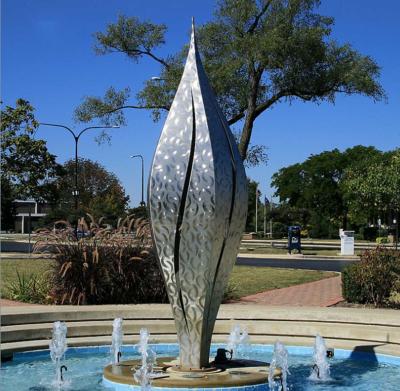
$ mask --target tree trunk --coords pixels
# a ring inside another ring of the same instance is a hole
[[[342,224],[342,228],[343,230],[347,230],[347,225],[348,221],[347,214],[347,209],[345,209],[343,213]]]
[[[256,109],[258,89],[261,76],[262,72],[256,71],[253,67],[250,73],[250,93],[248,99],[248,104],[246,112],[245,121],[240,139],[239,146],[239,151],[243,162],[246,158],[254,123],[256,116]]]
[[[246,159],[248,148],[250,142],[254,121],[254,113],[255,112],[251,113],[247,110],[246,118],[242,131],[239,144],[239,149],[240,155],[243,161]]]

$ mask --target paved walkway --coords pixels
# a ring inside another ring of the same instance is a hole
[[[20,306],[38,306],[38,304],[25,303],[23,302],[16,301],[5,299],[0,299],[0,307]]]
[[[236,303],[245,304],[259,304],[279,306],[308,306],[329,307],[343,300],[341,293],[341,276],[328,278],[313,282],[307,283],[285,288],[277,289],[243,297]],[[19,306],[37,306],[39,305],[25,303],[4,299],[0,299],[0,307]]]
[[[341,293],[341,277],[339,276],[317,281],[279,289],[272,290],[248,296],[242,297],[239,303],[244,304],[260,304],[282,306],[308,306],[329,307],[343,300]]]

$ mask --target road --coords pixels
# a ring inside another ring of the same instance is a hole
[[[341,272],[344,267],[358,261],[342,260],[314,259],[310,260],[298,259],[284,259],[262,258],[254,258],[238,257],[236,265],[252,266],[259,267],[277,267],[281,268],[304,269],[314,270],[327,271]]]
[[[275,267],[284,268],[303,269],[340,272],[346,266],[354,262],[354,261],[345,260],[313,259],[281,259],[273,258],[273,255],[266,255],[266,258],[256,258],[238,257],[236,264],[241,265],[260,267]],[[1,241],[1,251],[6,254],[8,252],[16,252],[29,253],[29,244],[23,242]]]

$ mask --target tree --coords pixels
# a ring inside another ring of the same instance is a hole
[[[1,162],[2,170],[1,174],[2,188],[2,229],[9,229],[12,225],[12,201],[17,198],[25,199],[30,198],[52,202],[56,197],[56,190],[54,186],[54,180],[62,172],[61,167],[56,161],[56,156],[48,152],[45,140],[35,139],[35,134],[38,124],[34,116],[34,109],[28,101],[21,99],[17,99],[15,108],[7,105],[1,113]]]
[[[400,209],[400,149],[395,150],[384,154],[379,159],[375,159],[367,168],[358,166],[350,167],[347,171],[344,186],[348,193],[349,202],[356,211],[360,212],[364,210],[374,210],[383,213],[389,213],[398,216]]]
[[[297,99],[319,103],[323,101],[334,102],[337,94],[362,94],[376,101],[385,99],[385,93],[378,81],[381,69],[372,58],[361,54],[347,44],[340,45],[330,37],[334,19],[320,15],[315,11],[321,1],[315,0],[220,0],[217,6],[214,20],[198,28],[198,40],[205,67],[221,107],[230,125],[241,124],[239,148],[243,160],[247,159],[254,123],[261,115],[278,103]],[[129,87],[117,92],[112,86],[103,98],[90,96],[75,110],[75,117],[81,121],[89,121],[98,116],[106,123],[123,123],[125,120],[122,109],[151,109],[154,119],[158,120],[162,112],[168,111],[177,88],[187,50],[187,45],[179,53],[162,58],[156,51],[165,43],[166,26],[140,20],[136,17],[119,16],[117,22],[108,25],[106,31],[96,33],[96,52],[101,55],[112,53],[122,53],[135,63],[145,58],[158,63],[161,67],[160,78],[147,80],[143,89],[136,94],[136,98],[131,100]]]
[[[58,205],[47,218],[45,222],[50,222],[55,217],[69,219],[74,223],[78,217],[85,216],[86,212],[90,214],[97,220],[103,216],[106,223],[116,223],[119,217],[124,216],[129,198],[126,194],[121,184],[115,175],[107,170],[97,162],[81,158],[79,161],[78,183],[79,197],[79,210],[77,216],[74,207],[74,197],[72,193],[75,181],[75,160],[68,160],[64,165],[65,174],[56,181],[60,196]]]
[[[260,197],[261,193],[258,189],[259,183],[248,178],[248,211],[245,230],[247,232],[257,232],[256,227],[256,199],[257,201],[257,218],[258,222],[257,224],[259,229],[262,221],[263,217],[262,203],[260,201]],[[257,190],[257,196],[255,195]]]
[[[276,188],[276,195],[280,197],[281,202],[286,203],[290,206],[309,210],[309,221],[314,230],[314,236],[331,236],[340,227],[346,229],[349,210],[348,198],[344,184],[345,172],[353,166],[366,171],[370,164],[382,155],[380,151],[373,147],[356,146],[341,152],[337,149],[323,152],[317,155],[311,155],[304,163],[298,163],[282,169],[272,176],[272,186]]]

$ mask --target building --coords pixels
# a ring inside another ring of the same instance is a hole
[[[44,202],[39,202],[32,200],[14,200],[15,214],[15,218],[14,227],[15,233],[29,233],[29,231],[33,231],[37,225],[40,218],[44,217],[50,210],[50,205]]]

